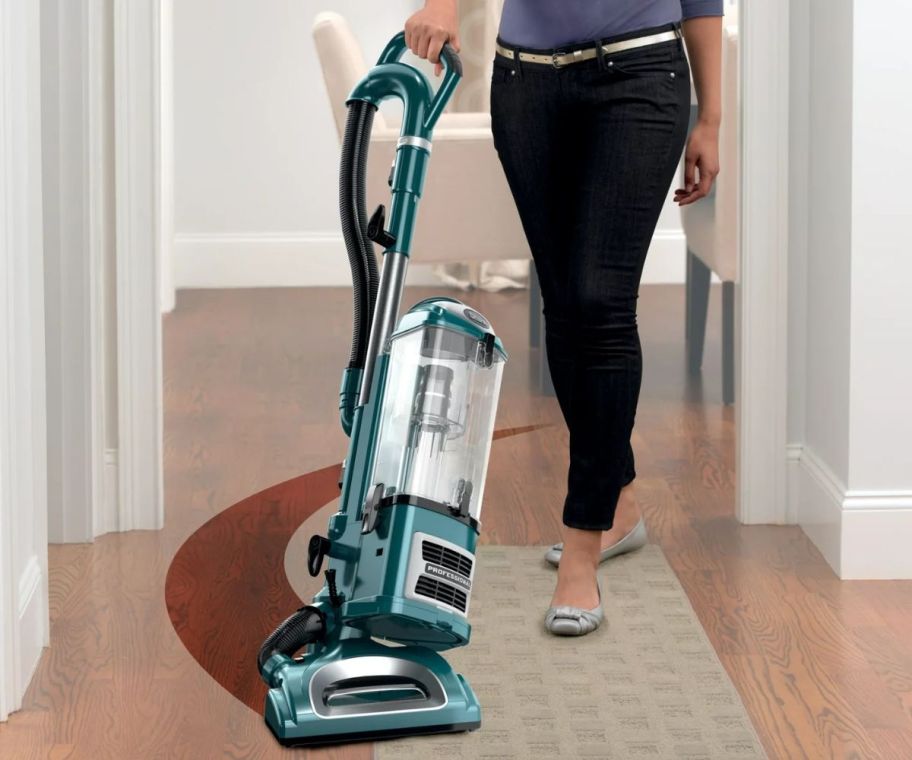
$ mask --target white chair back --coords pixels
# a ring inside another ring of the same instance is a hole
[[[739,212],[738,202],[739,182],[739,117],[738,32],[736,28],[728,26],[723,29],[722,60],[722,119],[719,135],[720,174],[716,178],[712,196],[679,209],[689,249],[723,281],[737,280]]]

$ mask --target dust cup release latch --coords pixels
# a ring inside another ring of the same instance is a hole
[[[490,367],[494,360],[495,335],[492,333],[487,333],[482,341],[478,343],[479,353],[475,360],[483,367]]]

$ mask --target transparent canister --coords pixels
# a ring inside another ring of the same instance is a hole
[[[479,520],[502,374],[506,356],[492,332],[465,330],[453,316],[464,313],[490,327],[481,315],[458,302],[440,302],[436,309],[449,313],[450,318],[395,332],[390,342],[389,358],[372,485],[383,484],[383,498],[400,495],[429,500],[448,509],[454,514]]]

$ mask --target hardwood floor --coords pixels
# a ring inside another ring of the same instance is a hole
[[[287,758],[262,724],[256,691],[239,700],[229,693],[253,664],[221,653],[250,651],[260,640],[232,640],[233,631],[214,629],[204,610],[229,608],[241,619],[255,618],[264,603],[278,615],[288,610],[289,589],[277,564],[280,540],[240,551],[232,536],[251,527],[241,519],[230,536],[210,529],[206,556],[180,549],[190,534],[233,505],[256,503],[261,511],[246,519],[275,521],[283,535],[333,495],[335,470],[348,443],[337,421],[338,380],[348,354],[351,306],[347,289],[292,290],[184,291],[175,312],[164,319],[166,518],[165,530],[104,536],[93,544],[50,547],[51,647],[44,655],[21,711],[0,727],[0,758]],[[733,519],[734,413],[722,406],[717,332],[709,334],[702,382],[684,377],[682,291],[674,286],[643,287],[639,308],[646,367],[634,441],[639,475],[635,488],[653,540],[661,544],[773,758],[912,758],[912,582],[839,582],[801,531],[795,527],[741,526]],[[505,544],[544,544],[558,539],[566,463],[566,433],[555,400],[529,392],[533,358],[528,348],[525,292],[456,294],[489,316],[510,351],[496,427],[500,432],[537,424],[545,427],[497,438],[492,453],[483,519],[483,541]],[[185,615],[224,664],[214,679],[193,659],[171,623]],[[298,755],[357,760],[371,757],[369,744]],[[423,287],[406,292],[406,305],[432,292]],[[321,475],[302,491],[300,475],[323,470]],[[718,302],[712,302],[709,324],[718,326]],[[330,505],[310,519],[321,521]]]

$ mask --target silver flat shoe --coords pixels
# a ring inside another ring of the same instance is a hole
[[[551,607],[547,610],[545,618],[545,628],[553,634],[561,636],[578,636],[585,635],[597,629],[604,619],[604,612],[601,602],[601,592],[599,586],[599,605],[591,610],[587,610],[567,605]]]
[[[648,541],[648,536],[644,519],[642,517],[631,531],[614,544],[600,551],[600,563],[616,556],[634,551],[643,547]],[[545,554],[546,561],[555,566],[559,565],[562,552],[562,543],[557,543],[548,549]]]

